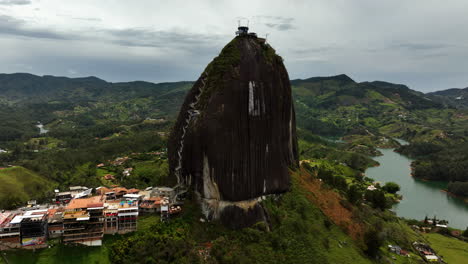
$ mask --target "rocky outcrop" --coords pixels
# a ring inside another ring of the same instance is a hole
[[[281,59],[268,44],[253,36],[238,36],[227,45],[222,51],[207,67],[187,95],[169,140],[169,157],[171,174],[178,179],[179,186],[191,186],[199,197],[205,214],[208,219],[220,219],[230,227],[240,227],[252,224],[265,217],[264,212],[258,203],[262,196],[288,191],[290,184],[289,168],[297,166],[298,162],[295,117],[288,74]]]

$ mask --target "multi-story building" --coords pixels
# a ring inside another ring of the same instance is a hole
[[[132,232],[137,230],[137,221],[139,213],[139,209],[138,202],[137,200],[125,200],[120,202],[120,206],[118,209],[118,233],[123,233]]]
[[[19,222],[15,224],[10,222],[20,213],[16,212],[7,211],[9,212],[0,213],[0,249],[5,248],[11,248],[20,247],[21,243],[20,236],[20,226]]]
[[[64,231],[63,218],[64,207],[60,207],[58,208],[52,208],[48,210],[48,234],[49,238],[58,238],[62,236]]]
[[[67,205],[63,214],[63,222],[64,226],[63,243],[78,243],[91,246],[98,246],[102,245],[102,239],[104,231],[104,218],[103,214],[104,206],[104,199],[101,195],[88,198],[80,199],[74,199]]]
[[[19,221],[20,225],[21,246],[46,246],[48,235],[48,228],[47,223],[48,215],[47,213],[48,209],[37,210],[27,211],[24,215],[15,217],[12,221],[13,222]]]
[[[105,234],[112,234],[119,233],[121,234],[136,231],[137,227],[137,220],[139,213],[138,200],[114,200],[112,201],[107,201],[104,205],[104,223],[105,221],[104,230]]]

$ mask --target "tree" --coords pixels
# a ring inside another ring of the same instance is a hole
[[[349,202],[356,205],[357,204],[362,200],[362,193],[357,185],[351,185],[348,191],[348,198]]]
[[[376,190],[372,191],[368,190],[365,194],[365,199],[371,204],[373,208],[377,208],[383,210],[385,210],[388,206],[388,205],[384,192],[380,190]]]
[[[462,234],[463,236],[468,237],[468,226],[466,229]]]
[[[400,191],[400,186],[396,183],[392,182],[388,182],[381,188],[384,190],[389,193],[395,194],[396,192]]]
[[[374,258],[378,256],[379,250],[383,243],[383,239],[379,236],[378,231],[375,229],[371,229],[366,232],[364,236],[364,241],[366,245],[367,249],[365,251],[366,254]]]

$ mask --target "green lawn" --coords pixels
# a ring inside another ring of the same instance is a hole
[[[55,185],[54,183],[31,171],[22,167],[17,166],[0,170],[0,209],[5,209],[14,208],[25,205],[26,202],[31,199],[39,199],[47,197],[48,194],[51,194]]]
[[[424,234],[424,236],[430,243],[433,248],[438,254],[442,256],[447,263],[452,264],[459,264],[468,263],[468,243],[457,239],[444,236],[440,234],[434,233]]]
[[[117,184],[118,186],[119,181],[118,181],[120,177],[116,172],[108,170],[105,168],[99,168],[96,170],[96,174],[98,178],[102,185],[106,186],[110,186],[114,184]],[[107,180],[103,177],[108,174],[114,175],[115,179],[116,180]]]
[[[86,263],[95,264],[93,263],[105,264],[110,263],[108,256],[106,243],[101,247],[71,246],[69,246],[58,244],[50,248],[35,251],[29,250],[22,250],[8,251],[5,256],[10,264],[77,264]]]

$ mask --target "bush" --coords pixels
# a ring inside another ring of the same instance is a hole
[[[392,182],[388,182],[381,188],[385,191],[389,193],[395,194],[396,192],[400,191],[400,186],[396,183]]]
[[[462,234],[464,237],[468,237],[468,226],[466,229]]]
[[[375,229],[371,229],[366,232],[364,236],[364,241],[367,248],[364,252],[369,256],[374,258],[378,256],[379,250],[379,249],[383,244],[383,240],[379,235],[377,230]]]
[[[371,191],[367,190],[365,194],[365,199],[371,204],[373,208],[377,208],[383,210],[384,210],[389,207],[384,193],[380,190]]]
[[[461,196],[468,197],[468,182],[450,182],[448,186],[448,191],[453,194]]]
[[[351,185],[349,189],[347,195],[348,193],[348,201],[353,204],[355,205],[361,202],[362,198],[362,194],[363,195],[360,189],[357,185]]]

